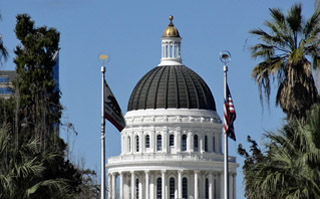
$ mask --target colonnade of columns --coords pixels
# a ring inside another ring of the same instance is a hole
[[[219,171],[197,170],[146,170],[144,171],[131,171],[113,172],[108,174],[108,199],[181,199],[185,198],[190,199],[223,199],[223,189],[224,183],[223,172]],[[229,199],[236,199],[235,191],[236,179],[236,173],[229,173]],[[117,183],[117,177],[120,182]],[[116,188],[119,183],[119,189]]]

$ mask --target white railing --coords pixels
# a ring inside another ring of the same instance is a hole
[[[108,163],[114,163],[128,161],[153,161],[151,160],[158,161],[208,161],[212,161],[223,162],[223,155],[219,154],[205,153],[201,154],[152,154],[144,154],[124,155],[112,157],[108,158]],[[236,158],[234,157],[229,157],[229,162],[234,163],[236,163]]]

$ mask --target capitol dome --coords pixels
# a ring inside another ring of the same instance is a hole
[[[201,77],[189,68],[183,65],[156,66],[144,76],[140,80],[135,87],[131,95],[128,106],[128,111],[144,109],[176,108],[199,109],[204,109],[216,111],[215,102],[211,92],[207,85]]]
[[[119,156],[110,157],[106,166],[108,170],[108,199],[214,199],[224,199],[224,179],[223,164],[224,156],[222,150],[222,122],[216,111],[214,98],[208,86],[200,76],[182,63],[181,54],[181,38],[177,28],[172,24],[173,17],[169,16],[170,21],[161,38],[161,57],[160,64],[149,71],[138,81],[131,94],[128,104],[128,110],[124,117],[127,125],[121,132],[121,152]],[[236,199],[236,170],[238,166],[235,157],[229,156],[228,186],[230,187],[228,194],[230,199]]]

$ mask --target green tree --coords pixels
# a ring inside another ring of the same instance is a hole
[[[0,172],[4,177],[3,184],[7,186],[9,193],[1,198],[36,198],[61,199],[67,198],[71,198],[80,191],[79,185],[81,184],[81,174],[65,157],[66,144],[58,135],[58,129],[60,122],[62,107],[59,101],[60,97],[60,91],[54,88],[56,83],[53,77],[53,68],[55,64],[54,55],[59,49],[59,32],[53,28],[41,27],[35,27],[34,22],[29,15],[24,14],[17,16],[17,23],[15,29],[16,36],[21,41],[20,45],[16,47],[15,52],[16,56],[14,60],[16,66],[17,78],[14,84],[14,98],[1,101],[1,106],[0,111],[6,115],[0,119],[1,125],[6,124],[10,142],[3,148],[10,159],[0,163]],[[0,142],[6,139],[0,137]]]
[[[21,41],[21,45],[17,46],[14,53],[17,55],[14,60],[18,77],[16,83],[16,93],[19,99],[19,121],[25,125],[28,131],[32,133],[32,136],[37,136],[42,143],[44,148],[46,147],[46,140],[50,138],[50,133],[57,132],[57,128],[60,122],[62,107],[59,101],[60,97],[60,93],[59,89],[55,90],[56,83],[53,77],[53,68],[55,64],[54,55],[59,49],[58,47],[60,34],[53,28],[41,27],[35,28],[34,24],[29,15],[24,14],[17,16],[17,23],[15,29],[16,36]]]
[[[302,14],[302,8],[301,4],[296,4],[288,10],[287,16],[277,8],[270,9],[272,20],[267,21],[263,24],[268,28],[268,32],[259,28],[250,31],[250,33],[258,37],[261,42],[251,47],[251,56],[262,60],[252,71],[252,75],[259,87],[261,103],[264,95],[268,103],[271,91],[270,83],[271,79],[277,79],[278,83],[278,89],[276,97],[276,104],[280,106],[290,119],[294,118],[303,119],[306,113],[314,103],[318,101],[318,95],[312,75],[311,62],[306,58],[311,57],[313,61],[313,68],[318,68],[320,65],[320,41],[318,35],[320,31],[319,25],[320,21],[320,11],[315,12],[308,20],[304,21]]]
[[[5,125],[0,128],[0,156],[1,160],[0,165],[0,198],[3,199],[30,198],[69,198],[70,193],[69,189],[71,188],[67,179],[63,178],[48,179],[43,175],[46,175],[46,164],[57,165],[60,157],[59,153],[51,151],[39,151],[38,148],[40,141],[36,139],[31,139],[26,142],[21,142],[17,145],[11,143],[12,135],[8,130],[8,125]]]
[[[253,152],[250,156],[241,146],[239,148],[240,154],[246,158],[244,166],[244,172],[246,188],[246,195],[248,199],[269,199],[267,198],[283,199],[320,198],[320,145],[318,141],[320,137],[320,104],[315,104],[307,115],[306,121],[302,122],[298,120],[291,120],[277,133],[266,133],[267,142],[266,143],[266,152],[263,154],[259,152],[257,157]],[[256,152],[257,147],[253,145],[255,149]]]

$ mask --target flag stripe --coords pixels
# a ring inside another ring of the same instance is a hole
[[[227,86],[227,99],[224,100],[224,131],[231,139],[236,140],[234,129],[234,124],[233,126],[234,121],[236,118],[236,113],[234,107],[233,102],[230,91],[228,85]]]
[[[104,118],[108,120],[120,131],[125,127],[125,121],[123,117],[121,109],[113,94],[105,80],[104,82]]]

